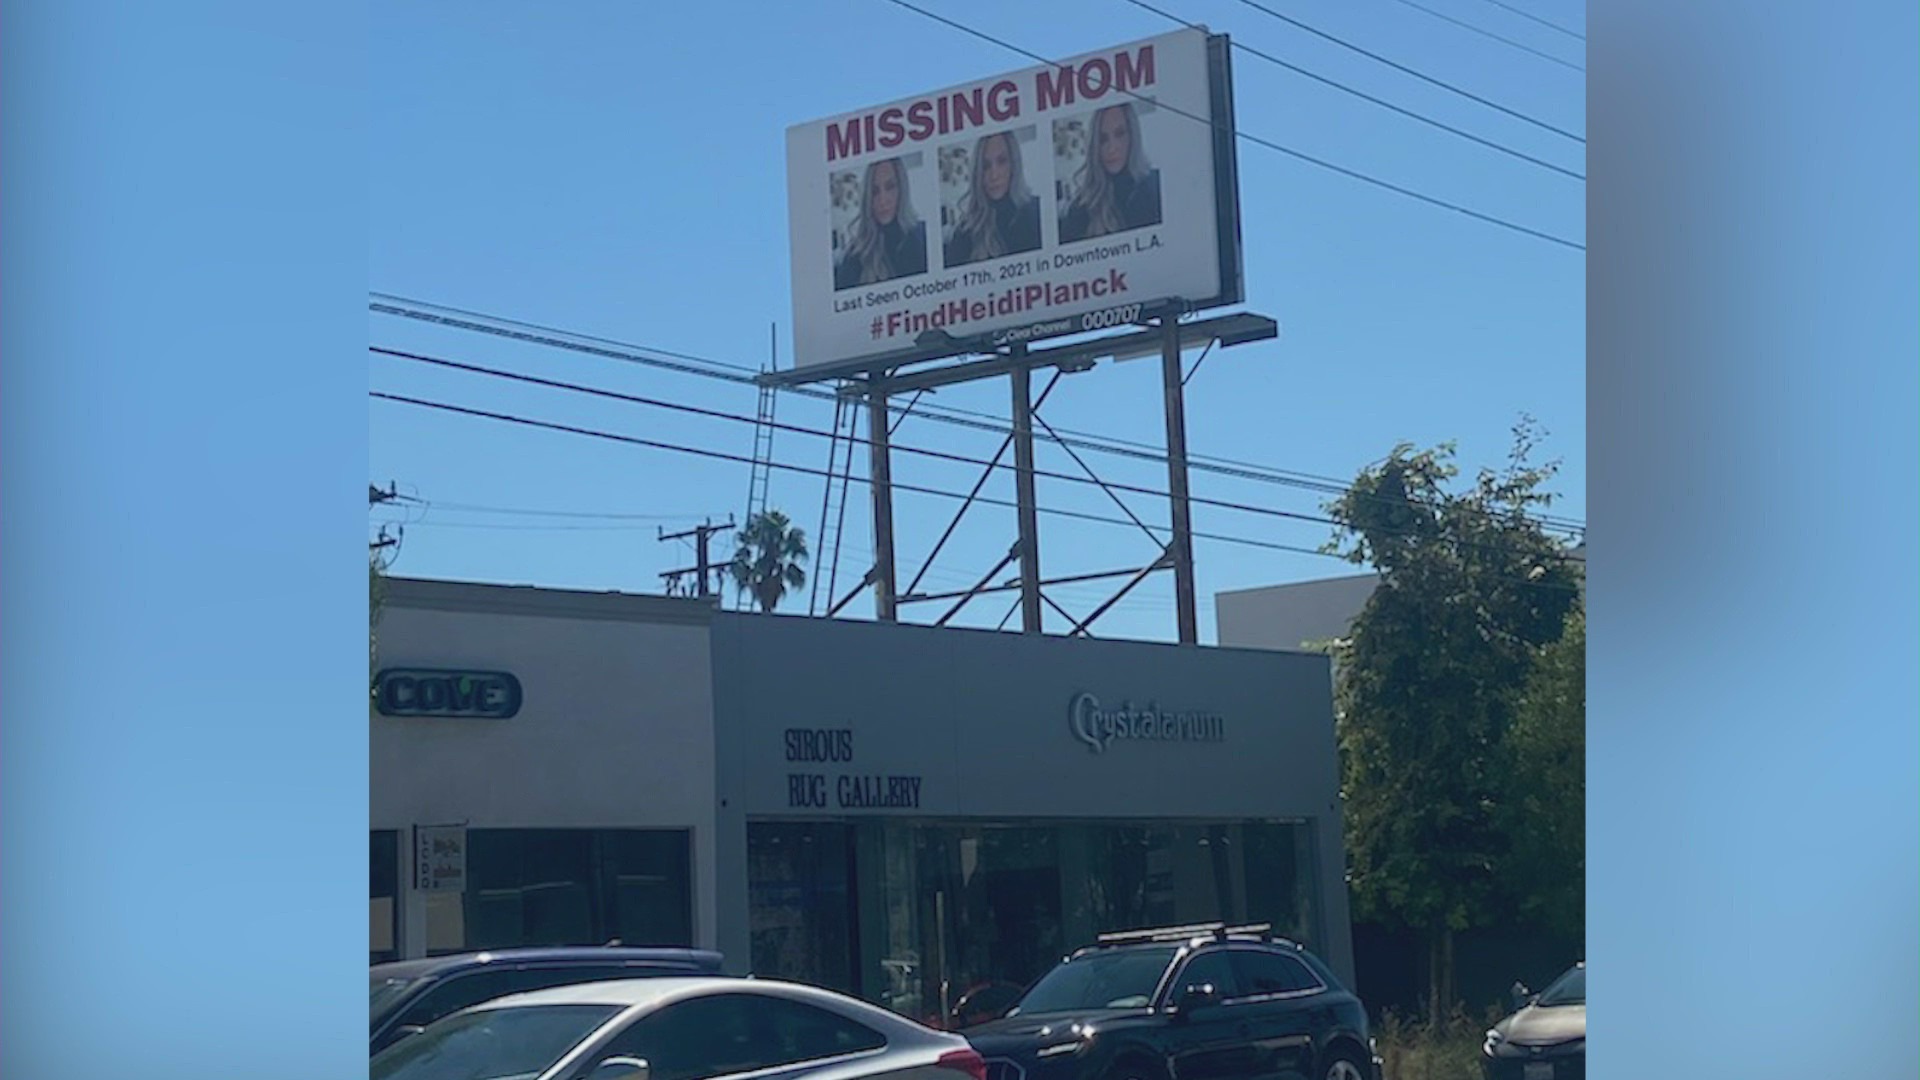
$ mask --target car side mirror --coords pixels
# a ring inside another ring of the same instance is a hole
[[[598,1063],[589,1075],[586,1080],[649,1080],[650,1066],[646,1060],[627,1056],[616,1056],[607,1058]]]
[[[1535,1000],[1535,996],[1522,982],[1516,981],[1509,990],[1509,995],[1511,1011],[1517,1012],[1525,1008]]]
[[[1186,1016],[1197,1010],[1219,1004],[1220,998],[1217,988],[1212,984],[1189,984],[1178,995],[1175,1002],[1179,1015]]]

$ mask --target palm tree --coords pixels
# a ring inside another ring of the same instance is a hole
[[[803,566],[809,555],[804,531],[793,526],[782,512],[770,510],[753,517],[737,535],[738,546],[730,567],[731,574],[741,591],[751,593],[761,612],[771,613],[789,589],[797,590],[805,585],[807,578]]]

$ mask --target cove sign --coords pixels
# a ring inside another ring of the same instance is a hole
[[[384,716],[464,719],[507,719],[517,714],[523,701],[521,685],[515,676],[501,672],[398,668],[382,670],[375,678],[374,694],[377,710]]]

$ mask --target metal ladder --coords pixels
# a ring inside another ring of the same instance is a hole
[[[823,493],[820,529],[815,535],[813,585],[809,603],[809,616],[831,607],[835,590],[852,460],[861,408],[857,400],[835,395],[835,413],[827,457],[827,473]],[[824,608],[821,602],[823,580],[826,593]],[[840,435],[843,423],[847,429],[844,438]]]
[[[766,509],[772,466],[776,389],[763,384],[759,389],[754,434],[753,455],[745,520],[749,523]]]

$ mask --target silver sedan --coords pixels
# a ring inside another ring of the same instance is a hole
[[[814,1080],[985,1080],[985,1064],[964,1038],[934,1031],[876,1006],[827,990],[782,982],[709,977],[657,977],[567,986],[501,998],[446,1017],[371,1059],[371,1080],[707,1080],[752,1074],[756,1080],[778,1080],[803,1073]]]

